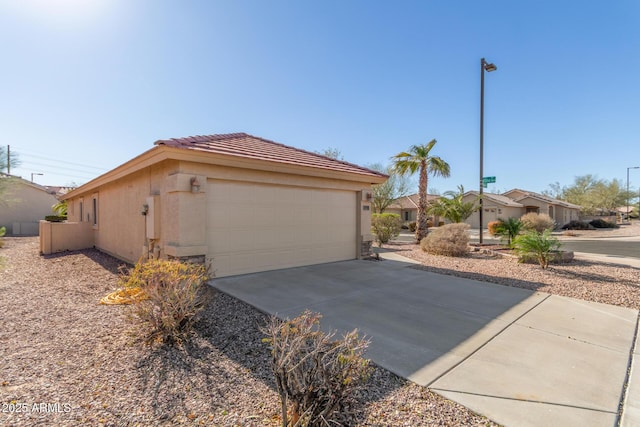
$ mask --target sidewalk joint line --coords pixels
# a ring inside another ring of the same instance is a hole
[[[479,393],[469,392],[447,389],[436,388],[432,388],[433,391],[438,392],[446,392],[492,398],[497,399],[515,401],[533,403],[572,408],[596,412],[611,414],[616,414],[616,412],[608,410],[598,409],[575,405],[552,402],[530,399],[523,399],[508,397],[491,395]]]
[[[619,406],[616,418],[615,426],[620,426],[621,422],[628,391],[629,383],[632,369],[634,365],[634,355],[636,350],[638,332],[638,328],[640,320],[640,312],[639,312],[636,319],[636,326],[634,331],[632,344],[630,348],[629,355],[629,359],[626,372],[625,379],[623,383],[621,394],[621,398],[619,402]]]
[[[489,339],[484,343],[457,363],[449,368],[434,379],[432,381],[425,385],[425,387],[430,388],[430,386],[449,373],[459,366],[478,352],[500,335],[508,328],[513,325],[549,298],[552,296],[549,294],[536,304],[499,330],[494,336]]]

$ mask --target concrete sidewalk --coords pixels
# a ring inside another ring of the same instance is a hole
[[[323,313],[323,328],[345,331],[357,328],[373,340],[368,355],[375,363],[464,405],[506,426],[614,426],[618,420],[619,405],[623,397],[638,318],[636,310],[594,303],[417,270],[397,255],[389,253],[396,261],[349,261],[217,279],[211,285],[267,312],[283,317],[293,317],[308,309]],[[640,376],[632,372],[623,425],[638,425],[640,418]]]

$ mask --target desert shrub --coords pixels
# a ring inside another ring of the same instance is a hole
[[[498,226],[500,226],[502,222],[502,220],[495,220],[497,221],[492,221],[487,223],[487,228],[489,233],[494,236],[497,235],[497,230]]]
[[[148,299],[139,301],[132,306],[133,314],[139,318],[148,329],[146,333],[147,341],[159,341],[169,343],[180,342],[189,332],[195,315],[202,309],[201,289],[203,284],[209,277],[207,268],[199,264],[186,263],[175,260],[149,260],[139,262],[131,269],[121,276],[120,285],[126,287],[140,287]]]
[[[601,219],[595,219],[589,222],[589,224],[595,228],[618,228],[617,224]]]
[[[533,230],[539,233],[543,233],[545,230],[550,229],[552,230],[555,226],[555,222],[549,215],[545,214],[540,214],[533,212],[523,215],[520,219],[521,223],[524,230]]]
[[[47,221],[52,222],[62,222],[66,220],[67,218],[66,216],[52,215],[48,215],[43,218]]]
[[[65,200],[57,203],[52,206],[52,211],[58,216],[67,218],[68,208],[67,201]]]
[[[300,316],[291,320],[281,321],[273,316],[263,330],[267,337],[263,340],[271,345],[271,364],[281,402],[282,426],[315,426],[348,425],[354,393],[363,387],[369,373],[369,361],[362,357],[370,341],[359,338],[357,330],[351,331],[338,340],[334,340],[335,332],[325,334],[320,329],[319,323],[321,316],[307,310]],[[291,405],[290,418],[287,414],[289,401]]]
[[[2,237],[3,238],[5,236],[6,232],[6,227],[2,226],[4,227],[0,227],[0,248],[2,248],[4,244]]]
[[[507,240],[507,245],[511,247],[512,243],[516,236],[518,236],[520,232],[523,227],[522,221],[520,219],[509,217],[506,221],[501,219],[498,220],[498,224],[496,227],[496,235],[500,236],[502,241]]]
[[[540,233],[534,230],[530,230],[521,235],[517,236],[514,240],[514,248],[522,261],[524,257],[534,257],[543,269],[546,269],[551,258],[552,253],[556,251],[560,248],[560,243],[557,238],[553,237],[549,228]]]
[[[465,223],[455,223],[445,225],[434,230],[421,241],[420,245],[423,251],[432,254],[450,256],[462,256],[468,253],[469,236],[467,230],[471,227]]]
[[[413,221],[408,224],[408,227],[410,231],[415,233],[417,227],[417,223],[414,221]]]
[[[372,214],[371,229],[380,247],[381,245],[388,243],[393,238],[397,237],[400,233],[402,221],[398,214],[384,213],[379,214]]]
[[[564,230],[587,230],[592,228],[588,223],[581,221],[577,220],[573,220],[561,227]]]
[[[427,227],[429,228],[433,227],[433,221],[430,219],[428,219],[427,222]]]

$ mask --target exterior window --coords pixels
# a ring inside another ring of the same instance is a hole
[[[404,212],[405,216],[404,214],[405,218],[404,217],[405,221],[408,221],[409,219],[409,212],[407,211]]]
[[[97,197],[93,197],[92,200],[93,205],[92,207],[93,221],[93,225],[94,227],[98,225],[98,202]]]
[[[80,198],[79,205],[79,217],[80,222],[83,222],[84,220],[83,201],[82,198],[81,200]]]

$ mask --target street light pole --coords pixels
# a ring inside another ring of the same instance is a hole
[[[637,167],[627,167],[627,203],[626,201],[627,221],[631,220],[630,219],[629,216],[629,203],[630,199],[629,194],[629,170],[632,169],[640,169],[640,166],[635,166]]]
[[[483,161],[484,141],[483,143],[484,135],[484,75],[485,71],[490,72],[494,71],[498,68],[494,64],[486,62],[485,58],[482,58],[480,63],[481,67],[481,82],[480,105],[480,155],[479,198],[479,245],[483,244],[483,189],[484,185],[483,180]]]
[[[37,176],[41,176],[45,174],[42,173],[31,173],[31,181],[33,184],[34,180],[34,175]]]

